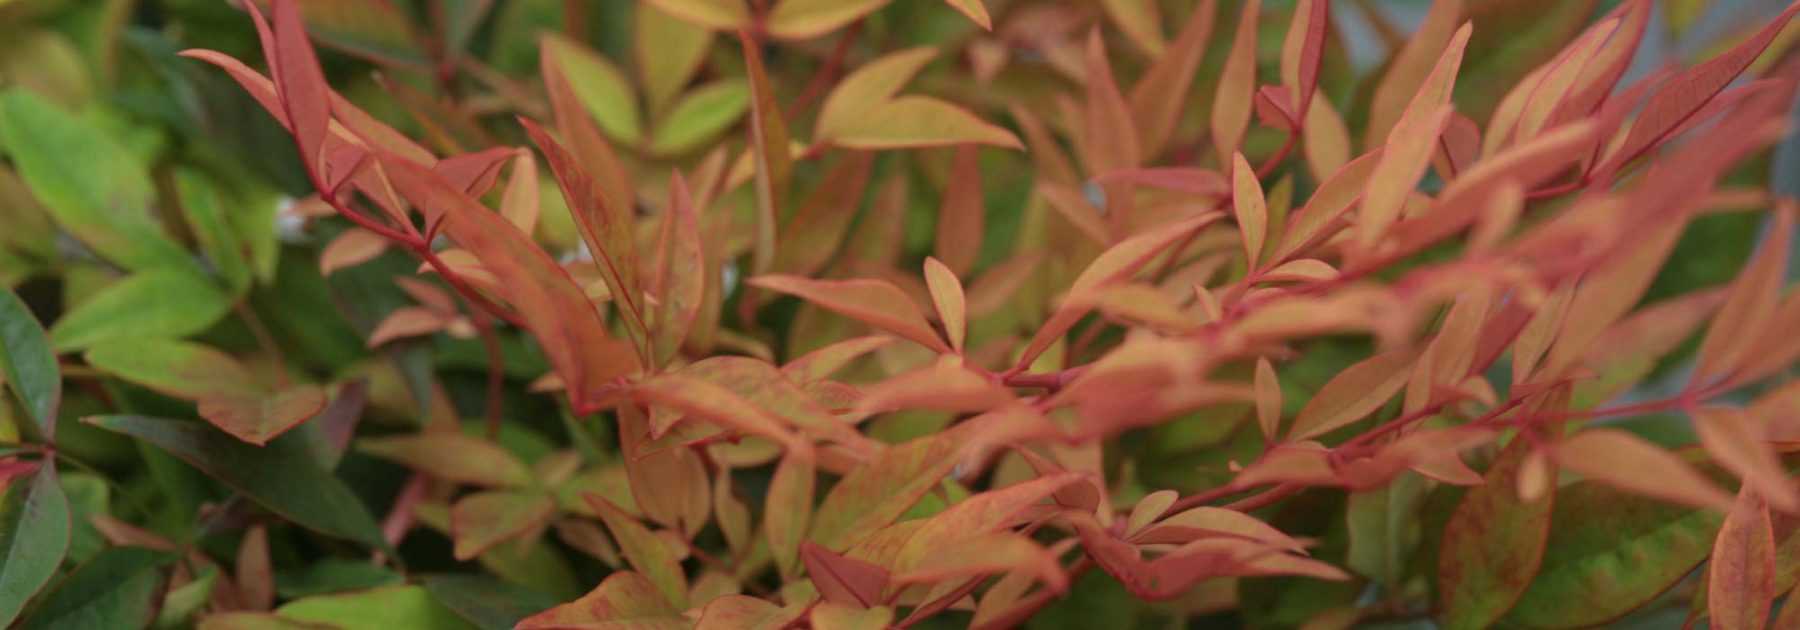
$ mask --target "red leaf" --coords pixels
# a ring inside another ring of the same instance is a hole
[[[315,385],[304,384],[293,386],[271,393],[215,394],[201,398],[198,402],[198,410],[201,417],[240,440],[260,446],[321,412],[329,399],[323,389]]]
[[[1777,555],[1769,508],[1747,483],[1741,490],[1715,540],[1708,572],[1707,606],[1712,627],[1728,630],[1763,628],[1767,622],[1775,592],[1776,563]]]
[[[802,542],[800,548],[801,558],[814,584],[825,601],[862,607],[878,605],[890,581],[890,572],[877,565],[839,555],[820,545],[810,542]]]
[[[298,0],[275,0],[274,5],[273,29],[274,54],[270,60],[274,81],[300,150],[303,164],[316,185],[322,185],[326,180],[321,163],[330,121],[330,91],[313,48],[306,34]]]
[[[833,280],[818,280],[782,274],[770,274],[749,279],[751,285],[796,296],[825,308],[918,343],[939,352],[950,352],[950,347],[938,336],[913,302],[899,289],[886,281],[871,279]]]

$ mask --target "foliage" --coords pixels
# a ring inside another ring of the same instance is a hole
[[[1376,2],[1218,0],[656,0],[605,2],[442,0],[96,1],[0,1],[11,41],[0,50],[0,276],[11,290],[0,298],[0,625],[11,627],[404,628],[1160,627],[1185,624],[1326,628],[1428,619],[1443,627],[1581,627],[1670,612],[1726,629],[1800,625],[1800,496],[1791,474],[1800,445],[1800,294],[1787,288],[1797,203],[1782,194],[1799,147],[1785,132],[1800,74],[1789,23],[1800,6],[1732,19],[1722,40],[1698,39],[1708,2],[1437,0],[1409,37]],[[1646,73],[1646,44],[1671,33],[1703,54]],[[1379,32],[1384,63],[1353,63],[1351,21]]]

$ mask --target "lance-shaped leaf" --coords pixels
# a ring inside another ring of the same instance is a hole
[[[1649,0],[1633,0],[1622,3],[1605,17],[1618,17],[1622,21],[1599,50],[1588,60],[1577,81],[1552,117],[1553,125],[1593,114],[1613,91],[1619,80],[1627,70],[1647,29],[1653,7]]]
[[[813,351],[789,362],[781,367],[781,372],[796,381],[803,383],[816,381],[829,377],[852,362],[891,343],[895,339],[885,335],[871,335],[840,341]]]
[[[1257,36],[1257,24],[1260,12],[1261,0],[1248,0],[1241,9],[1233,45],[1220,76],[1215,93],[1210,122],[1213,142],[1220,164],[1231,163],[1233,153],[1237,152],[1249,124],[1255,83]]]
[[[243,441],[260,446],[322,412],[329,398],[324,389],[316,385],[296,384],[274,391],[235,392],[209,395],[198,400],[198,415],[222,430]]]
[[[900,289],[885,281],[872,279],[834,280],[817,280],[782,274],[770,274],[749,279],[751,285],[796,296],[825,308],[920,344],[939,352],[950,352],[949,348],[925,319],[914,302]]]
[[[748,357],[716,356],[696,362],[682,368],[678,373],[722,387],[782,420],[812,435],[868,451],[873,446],[848,423],[831,414],[805,389],[798,384],[813,379],[798,379],[765,361]],[[879,338],[891,342],[891,336]]]
[[[1282,408],[1282,392],[1275,372],[1267,357],[1258,358],[1253,384],[1256,396],[1256,410],[1258,425],[1266,442],[1273,443],[1279,433]]]
[[[813,583],[824,601],[847,605],[866,607],[878,604],[891,579],[890,572],[878,565],[834,553],[820,545],[808,541],[801,543],[800,551],[802,560]]]
[[[964,145],[957,148],[951,162],[950,181],[940,205],[934,249],[937,258],[957,276],[966,276],[971,272],[981,251],[985,230],[985,206],[982,193],[978,146]]]
[[[1463,0],[1446,0],[1433,3],[1420,26],[1408,37],[1404,46],[1393,58],[1371,97],[1369,124],[1365,127],[1364,146],[1377,146],[1382,144],[1401,115],[1439,61],[1442,53],[1457,31],[1463,12]]]
[[[647,2],[647,8],[634,12],[633,51],[639,77],[643,82],[648,111],[654,116],[659,114],[671,119],[676,117],[667,108],[692,80],[704,63],[713,41],[713,34],[704,26],[695,24],[662,7],[660,2]],[[743,7],[741,0],[729,0],[716,3],[729,7],[733,1],[740,11]],[[664,143],[660,130],[654,137],[656,144]],[[707,5],[706,0],[688,4]],[[741,91],[745,86],[739,82],[738,87]]]
[[[1209,537],[1233,537],[1259,542],[1275,547],[1297,551],[1305,549],[1304,543],[1253,517],[1235,510],[1206,506],[1201,506],[1177,513],[1147,526],[1128,538],[1137,544],[1182,544]]]
[[[1632,125],[1624,144],[1612,154],[1617,156],[1600,169],[1602,174],[1613,172],[1635,157],[1659,144],[1676,131],[1744,71],[1770,44],[1800,9],[1800,3],[1794,3],[1765,25],[1755,35],[1728,51],[1680,73],[1661,85],[1652,95]]]
[[[826,266],[843,246],[846,234],[857,215],[874,163],[874,154],[866,152],[852,152],[829,169],[818,187],[813,190],[781,228],[780,233],[786,235],[772,267],[779,272],[805,276],[813,275]]]
[[[744,595],[724,595],[714,599],[700,611],[698,620],[691,630],[733,630],[743,628],[758,630],[774,630],[785,627],[800,618],[806,611],[797,607],[779,607],[769,601]]]
[[[1586,273],[1572,300],[1573,304],[1583,305],[1566,315],[1555,342],[1545,359],[1539,373],[1540,378],[1559,377],[1587,352],[1596,338],[1634,306],[1638,302],[1673,249],[1686,223],[1682,221],[1668,221],[1637,235],[1636,241],[1596,268]]]
[[[764,530],[775,565],[785,578],[790,578],[798,567],[800,549],[812,516],[814,501],[815,467],[813,461],[806,456],[790,453],[778,465],[771,480],[764,510]]]
[[[390,0],[359,2],[352,0],[297,0],[306,29],[325,46],[366,58],[379,63],[421,67],[429,65],[431,60],[421,37],[407,13]],[[256,4],[266,8],[271,4],[268,0],[256,0]]]
[[[1740,491],[1715,540],[1707,573],[1708,577],[1707,605],[1712,626],[1722,628],[1761,629],[1767,621],[1775,593],[1776,549],[1769,507],[1749,485],[1745,485]]]
[[[687,580],[679,562],[662,539],[641,523],[623,512],[605,498],[590,494],[583,496],[604,522],[633,568],[642,574],[661,595],[661,600],[685,608],[687,600]]]
[[[959,448],[952,434],[941,433],[911,441],[885,450],[875,460],[854,469],[833,486],[817,509],[809,539],[828,549],[844,549],[861,537],[892,522],[916,503],[956,466],[957,460],[953,455]]]
[[[967,332],[967,312],[966,301],[962,285],[955,272],[938,259],[928,257],[925,264],[925,277],[933,303],[953,350],[959,353],[963,351],[964,339]]]
[[[705,256],[696,209],[686,181],[678,172],[671,175],[669,207],[665,210],[660,237],[657,289],[660,300],[654,325],[654,357],[660,364],[672,358],[679,349],[699,315],[705,296],[708,275],[705,270]]]
[[[371,455],[396,462],[445,481],[491,487],[521,487],[530,484],[533,476],[529,468],[510,452],[496,444],[457,432],[434,431],[412,435],[365,438],[357,441],[357,450]]]
[[[1424,247],[1468,225],[1479,217],[1484,201],[1491,200],[1509,186],[1532,187],[1564,170],[1570,162],[1579,159],[1584,148],[1593,142],[1596,127],[1583,121],[1555,129],[1479,162],[1461,172],[1442,192],[1430,211],[1422,217],[1406,220],[1393,228],[1402,251],[1410,252]]]
[[[1744,485],[1755,489],[1758,495],[1777,508],[1791,512],[1800,507],[1800,497],[1778,457],[1768,443],[1766,437],[1766,426],[1740,409],[1717,407],[1708,407],[1693,412],[1693,423],[1704,447],[1720,465],[1734,472],[1744,480]]]
[[[324,170],[324,152],[331,118],[330,91],[311,43],[307,36],[297,0],[274,2],[272,25],[273,50],[264,50],[269,57],[272,77],[301,154],[302,164],[316,185],[329,181]]]
[[[592,591],[580,598],[523,619],[515,626],[519,630],[550,630],[575,627],[626,627],[645,630],[681,630],[691,627],[691,622],[681,617],[680,612],[658,592],[658,586],[641,574],[628,571],[619,571],[611,574]],[[662,544],[652,539],[651,544]]]
[[[898,551],[894,564],[902,575],[920,566],[940,548],[969,540],[1009,527],[1020,512],[1066,487],[1088,479],[1083,473],[1065,472],[1039,478],[971,496],[926,520]]]
[[[0,507],[0,553],[4,553],[4,562],[0,562],[0,623],[10,624],[17,619],[26,602],[55,576],[70,545],[72,527],[69,501],[51,462],[39,466],[29,483],[10,483]]]
[[[679,373],[666,373],[637,384],[632,391],[634,397],[643,403],[677,411],[690,417],[696,417],[739,432],[766,437],[782,445],[790,451],[810,452],[810,445],[784,426],[783,422],[763,409],[724,387]],[[652,430],[659,436],[669,427],[659,425]]]
[[[268,547],[267,526],[258,524],[248,529],[240,542],[234,565],[233,574],[244,603],[252,610],[268,610],[274,605],[275,587]]]
[[[1066,295],[1079,296],[1113,283],[1128,279],[1171,246],[1220,217],[1215,213],[1209,213],[1131,237],[1118,243],[1095,259],[1075,280]],[[1022,368],[1028,366],[1043,352],[1087,314],[1090,302],[1066,298],[1035,334],[1016,364]]]
[[[750,12],[744,0],[647,0],[648,4],[654,6],[671,15],[694,24],[712,29],[725,30],[733,30],[747,26],[750,21]]]
[[[285,519],[312,530],[379,548],[386,548],[379,526],[359,498],[341,481],[323,469],[300,439],[275,440],[263,447],[254,447],[202,423],[137,416],[115,415],[84,418],[84,422],[146,441],[205,473]]]
[[[1139,135],[1140,154],[1148,158],[1159,155],[1175,127],[1186,104],[1189,91],[1209,41],[1217,11],[1216,0],[1204,0],[1195,7],[1176,38],[1144,73],[1133,87],[1129,96],[1133,119]]]
[[[1162,33],[1163,29],[1161,16],[1155,0],[1102,0],[1101,5],[1108,15],[1129,40],[1147,55],[1153,57],[1161,56],[1166,51]]]
[[[949,5],[965,15],[986,30],[993,30],[991,18],[983,0],[946,0]]]
[[[1472,27],[1466,23],[1451,39],[1432,71],[1425,79],[1387,137],[1381,162],[1371,177],[1359,210],[1359,244],[1365,248],[1373,246],[1399,216],[1402,206],[1428,165],[1439,136],[1448,123],[1452,110],[1449,99]]]
[[[1732,498],[1678,457],[1640,438],[1616,429],[1591,429],[1582,432],[1556,445],[1553,458],[1562,466],[1597,482],[1674,503],[1727,510]]]
[[[1281,246],[1276,250],[1274,260],[1283,260],[1329,236],[1328,229],[1360,199],[1371,177],[1381,162],[1382,150],[1376,149],[1345,164],[1326,179],[1308,200],[1305,206],[1293,213],[1283,234]]]
[[[205,330],[224,316],[230,307],[232,297],[203,276],[177,269],[160,269],[136,273],[101,290],[63,315],[49,330],[52,345],[59,351],[80,350],[114,339],[156,337],[171,338],[184,336]]]
[[[603,56],[575,41],[556,34],[546,34],[543,39],[543,53],[554,56],[557,64],[580,102],[608,134],[622,142],[635,145],[641,140],[642,132],[637,99],[625,74]]]
[[[1330,28],[1330,0],[1299,0],[1283,45],[1280,67],[1281,85],[1286,88],[1292,101],[1286,106],[1293,117],[1300,118],[1308,115],[1318,82],[1318,76],[1326,35]]]
[[[1033,577],[1045,583],[1052,592],[1064,592],[1068,586],[1068,577],[1053,554],[1027,537],[1012,532],[996,532],[948,543],[894,578],[895,584],[940,583],[947,580],[1016,572]]]
[[[1783,203],[1768,227],[1768,236],[1756,255],[1733,283],[1729,296],[1712,323],[1700,348],[1694,382],[1700,387],[1710,386],[1739,370],[1757,354],[1762,333],[1775,315],[1785,281],[1794,222],[1795,207],[1791,200]],[[1781,506],[1776,495],[1767,496]]]
[[[831,32],[886,5],[890,0],[780,0],[767,15],[765,26],[770,34],[783,39],[807,39]]]
[[[1263,249],[1268,227],[1268,209],[1261,186],[1254,171],[1240,152],[1232,155],[1233,206],[1246,257],[1246,267],[1256,270]]]
[[[1015,400],[1011,390],[968,368],[960,357],[946,356],[928,366],[902,374],[864,388],[862,397],[856,401],[857,416],[909,409],[924,409],[957,413],[987,411],[1004,405]]]
[[[539,492],[488,491],[472,494],[457,500],[450,510],[451,531],[454,545],[453,554],[458,561],[465,561],[475,558],[498,544],[538,530],[549,520],[557,507],[549,495]]]
[[[0,92],[0,146],[31,193],[62,229],[100,256],[128,269],[139,270],[161,267],[196,268],[190,256],[164,234],[151,211],[156,192],[143,166],[134,154],[103,133],[100,128],[63,111],[34,92],[20,87]]]
[[[1289,431],[1288,441],[1296,441],[1314,438],[1361,419],[1376,410],[1406,385],[1411,368],[1419,356],[1417,348],[1400,348],[1378,354],[1346,368],[1321,387],[1300,411]]]
[[[1653,600],[1687,575],[1707,556],[1725,514],[1711,510],[1686,508],[1627,493],[1589,480],[1558,489],[1552,527],[1542,564],[1530,587],[1500,624],[1527,627],[1588,627],[1607,624]]]
[[[1090,31],[1086,47],[1085,64],[1086,99],[1083,137],[1092,140],[1078,144],[1089,171],[1103,173],[1135,168],[1141,163],[1142,156],[1131,112],[1115,81],[1099,28]],[[1116,222],[1130,207],[1130,188],[1110,184],[1106,187],[1105,204],[1109,216]]]
[[[46,440],[54,437],[56,420],[62,392],[61,374],[44,329],[23,301],[10,289],[0,295],[0,368],[5,368],[1,381],[12,391]]]
[[[858,125],[858,119],[866,117],[879,105],[893,99],[902,87],[935,58],[937,50],[927,47],[918,47],[891,53],[865,64],[842,79],[823,101],[815,128],[815,135],[821,138],[837,135]]]
[[[365,229],[352,227],[342,232],[322,249],[319,256],[319,274],[328,276],[339,270],[356,266],[371,261],[388,250],[389,242],[380,235]]]
[[[619,443],[631,496],[648,518],[667,527],[676,528],[689,537],[705,525],[711,505],[711,493],[708,487],[709,479],[704,465],[694,450],[677,442],[679,437],[668,437],[662,442],[651,442],[648,422],[639,406],[632,404],[619,407],[618,419]]]
[[[869,608],[830,603],[825,603],[814,608],[808,618],[815,630],[880,630],[891,627],[895,610],[889,606],[877,606]]]
[[[657,155],[676,156],[704,147],[737,122],[748,109],[750,102],[749,87],[745,81],[738,79],[724,79],[697,87],[679,100],[655,128],[649,150]]]
[[[762,49],[747,33],[739,31],[737,40],[743,45],[745,71],[750,73],[750,148],[756,164],[756,236],[752,269],[758,273],[767,272],[775,261],[775,223],[786,207],[789,180],[793,170],[793,157],[788,151],[788,133],[786,119],[782,118],[781,107],[775,101],[775,87],[769,83],[769,73],[763,69]]]
[[[1442,623],[1449,628],[1487,628],[1508,611],[1530,585],[1544,559],[1545,548],[1552,528],[1551,518],[1555,500],[1554,490],[1529,499],[1519,496],[1519,479],[1535,448],[1529,440],[1515,439],[1487,471],[1483,484],[1470,489],[1448,519],[1443,534],[1436,575]]]
[[[961,107],[933,98],[921,96],[896,96],[901,88],[935,57],[936,51],[929,48],[915,48],[890,54],[867,64],[848,75],[828,94],[822,105],[814,132],[816,141],[863,149],[890,149],[975,143],[1017,148],[1023,147],[1010,132],[983,121]]]
[[[441,178],[404,159],[385,154],[380,160],[398,189],[416,204],[438,206],[444,211],[444,230],[460,244],[469,249],[500,282],[499,288],[537,339],[566,386],[571,403],[579,411],[592,411],[607,394],[616,378],[637,371],[636,355],[625,344],[610,337],[585,294],[548,255],[503,217],[450,188]]]

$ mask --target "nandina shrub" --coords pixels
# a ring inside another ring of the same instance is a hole
[[[278,1],[244,6],[261,58],[200,49],[140,56],[177,78],[215,66],[249,97],[205,90],[220,108],[255,103],[291,142],[216,149],[199,133],[173,151],[60,110],[83,97],[38,79],[0,95],[10,213],[4,278],[54,277],[65,298],[0,299],[8,452],[0,620],[77,626],[662,628],[1159,627],[1177,623],[1326,628],[1426,617],[1446,627],[1578,627],[1638,614],[1728,628],[1798,626],[1800,506],[1788,455],[1800,442],[1800,389],[1789,380],[1800,351],[1800,296],[1786,289],[1794,216],[1784,138],[1799,71],[1783,30],[1800,4],[1742,26],[1697,64],[1631,72],[1643,39],[1698,28],[1685,3],[1654,21],[1652,2],[1437,1],[1379,67],[1350,64],[1338,11],[1397,33],[1372,3],[1111,1],[647,0],[638,4]],[[281,222],[323,248],[275,245],[272,193],[299,180]],[[297,155],[247,174],[230,156]],[[376,89],[361,81],[354,58],[385,69]]]

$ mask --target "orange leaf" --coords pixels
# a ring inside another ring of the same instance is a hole
[[[678,611],[658,591],[658,586],[641,574],[629,571],[618,571],[610,574],[592,591],[580,598],[525,618],[516,624],[516,630],[556,630],[575,627],[605,627],[609,622],[647,628],[660,628],[668,626],[685,627],[685,622]],[[662,544],[656,540],[652,544]]]
[[[810,445],[785,427],[783,422],[763,409],[724,387],[679,373],[666,373],[639,383],[631,391],[640,402],[677,411],[688,416],[702,418],[724,428],[769,438],[783,445],[786,449],[810,454]],[[668,426],[652,426],[653,436],[659,437],[668,430]]]
[[[448,482],[495,487],[524,487],[532,482],[533,474],[518,458],[496,444],[455,432],[427,432],[418,434],[373,438],[362,438],[357,441],[358,450],[376,457],[393,461]]]
[[[632,567],[644,576],[665,601],[679,608],[685,608],[687,604],[687,579],[679,563],[663,540],[640,522],[626,514],[605,498],[592,494],[582,495],[605,524]],[[601,588],[607,586],[603,581]]]
[[[1420,354],[1415,348],[1400,348],[1375,355],[1346,368],[1320,388],[1300,411],[1289,431],[1288,441],[1303,440],[1319,436],[1360,419],[1373,412],[1406,385],[1409,371]]]
[[[1273,443],[1279,431],[1282,405],[1282,392],[1275,372],[1268,358],[1264,357],[1257,360],[1254,382],[1256,397],[1256,410],[1258,423],[1266,442]]]
[[[946,356],[926,367],[899,375],[863,389],[863,396],[857,403],[857,417],[906,409],[926,409],[961,413],[986,411],[1000,407],[1014,400],[1011,390],[966,367],[960,357]]]
[[[739,36],[752,91],[750,125],[751,145],[755,158],[756,228],[753,252],[753,269],[757,274],[769,271],[775,259],[777,242],[776,221],[784,209],[791,176],[791,156],[789,152],[789,135],[782,112],[776,101],[770,81],[765,70],[759,45],[746,32],[740,31]],[[780,7],[785,8],[795,3],[783,2]]]
[[[1069,472],[1042,477],[968,497],[926,520],[901,548],[896,558],[896,565],[902,574],[923,564],[943,546],[967,541],[1013,525],[1012,521],[1020,512],[1065,487],[1088,479],[1084,474]]]
[[[1670,253],[1686,225],[1686,221],[1670,221],[1645,227],[1636,234],[1627,249],[1586,273],[1571,300],[1580,306],[1566,315],[1552,347],[1539,370],[1539,379],[1551,379],[1559,377],[1587,352],[1596,338],[1637,304]]]
[[[451,531],[454,542],[453,556],[460,561],[473,559],[500,543],[531,534],[545,525],[556,510],[555,502],[546,493],[534,492],[488,491],[469,495],[457,500],[450,510]]]
[[[889,0],[782,0],[766,15],[766,27],[771,35],[786,39],[808,39],[829,33],[888,4]]]
[[[827,602],[864,607],[879,604],[890,581],[890,573],[880,566],[856,559],[842,556],[811,542],[801,542],[800,553],[808,573],[820,594]]]
[[[1595,481],[1635,493],[1675,503],[1725,510],[1732,504],[1732,498],[1678,457],[1632,434],[1616,429],[1590,429],[1577,434],[1556,446],[1552,456],[1559,465]]]
[[[335,238],[319,253],[319,274],[328,276],[340,269],[356,266],[369,261],[379,256],[387,250],[388,242],[382,236],[361,228],[352,227],[345,230]]]
[[[271,393],[249,393],[208,395],[198,401],[199,416],[242,441],[261,446],[322,411],[329,399],[327,393],[316,385],[299,384]]]
[[[1745,486],[1754,488],[1757,494],[1779,509],[1790,512],[1800,509],[1800,498],[1779,459],[1767,443],[1766,426],[1739,409],[1731,408],[1712,407],[1696,410],[1693,415],[1693,423],[1703,446],[1716,462],[1743,478]]]
[[[1326,34],[1330,27],[1330,0],[1298,0],[1283,46],[1280,67],[1281,86],[1286,87],[1292,100],[1289,110],[1298,114],[1309,114],[1318,81],[1318,75]]]
[[[938,259],[958,276],[967,275],[973,270],[984,240],[985,208],[982,194],[978,147],[974,145],[962,145],[957,148],[951,163],[950,181],[939,210],[934,250]]]
[[[890,524],[939,483],[957,464],[956,452],[960,445],[953,440],[954,433],[940,433],[890,447],[873,460],[852,470],[833,486],[815,512],[816,516],[809,538],[827,549],[843,549],[877,529]]]
[[[966,302],[962,285],[955,272],[937,259],[928,257],[924,267],[925,278],[935,307],[950,342],[951,348],[961,354],[967,326]]]
[[[684,445],[652,442],[649,437],[648,421],[640,407],[629,404],[618,407],[618,428],[620,449],[631,495],[647,518],[691,536],[705,526],[711,506],[711,493],[705,465],[694,451]]]
[[[946,0],[950,6],[961,12],[985,30],[993,31],[991,19],[987,10],[982,0]]]
[[[781,274],[757,276],[748,281],[751,285],[796,296],[825,308],[918,343],[938,352],[950,352],[949,348],[931,327],[910,298],[898,288],[886,281],[870,279],[836,280],[817,280]]]
[[[1255,172],[1241,153],[1234,153],[1232,157],[1233,201],[1234,213],[1241,234],[1246,255],[1246,267],[1252,270],[1257,269],[1258,258],[1263,249],[1268,226],[1268,210],[1262,189]]]
[[[1256,73],[1257,23],[1260,11],[1261,0],[1248,0],[1241,11],[1233,45],[1220,76],[1213,104],[1210,126],[1213,142],[1220,164],[1230,163],[1240,144],[1249,124]]]
[[[669,204],[662,221],[659,240],[657,291],[660,300],[654,322],[653,358],[659,363],[665,363],[676,354],[698,317],[704,301],[708,275],[696,208],[685,180],[678,171],[671,175]]]
[[[1044,582],[1050,591],[1060,593],[1068,588],[1068,579],[1054,555],[1027,537],[1012,532],[997,532],[949,543],[937,549],[894,578],[895,584],[936,583],[951,579],[975,577],[1018,571],[1035,577]]]
[[[370,348],[378,347],[395,339],[433,334],[444,329],[448,323],[445,316],[431,309],[422,307],[403,307],[390,312],[372,331],[366,344]]]
[[[1108,172],[1137,167],[1142,159],[1131,111],[1115,82],[1099,28],[1090,31],[1086,47],[1086,98],[1084,134],[1090,141],[1081,144],[1084,160],[1090,172]],[[1129,207],[1128,187],[1109,186],[1106,196],[1107,215],[1117,222],[1120,214]]]
[[[818,349],[789,362],[780,369],[783,373],[802,383],[815,381],[826,378],[858,358],[886,346],[894,339],[885,335],[872,335],[844,340]]]
[[[785,579],[791,579],[798,566],[798,555],[813,512],[815,475],[814,463],[810,458],[789,453],[776,468],[769,486],[764,513],[764,529],[775,565]]]
[[[1216,0],[1204,0],[1195,8],[1175,39],[1143,74],[1131,90],[1130,101],[1132,116],[1139,135],[1140,155],[1147,157],[1159,155],[1174,130],[1186,103],[1191,85],[1210,38],[1216,12]]]
[[[1441,55],[1457,31],[1464,4],[1462,0],[1442,0],[1433,3],[1420,26],[1407,38],[1405,46],[1389,62],[1388,69],[1377,85],[1370,101],[1368,124],[1365,128],[1364,146],[1378,146],[1391,136],[1391,130],[1441,59]]]
[[[513,167],[501,200],[500,213],[523,232],[529,234],[534,233],[541,210],[540,187],[536,160],[528,150],[521,149],[517,151]]]
[[[1776,312],[1789,266],[1788,262],[1794,224],[1795,205],[1792,200],[1782,200],[1766,232],[1768,236],[1756,255],[1734,281],[1729,297],[1713,321],[1700,348],[1693,382],[1695,387],[1710,387],[1727,380],[1766,349],[1758,344]]]
[[[1304,115],[1302,148],[1311,172],[1316,179],[1323,181],[1350,161],[1351,153],[1349,131],[1342,117],[1327,99],[1314,96]]]
[[[1273,259],[1283,260],[1328,237],[1328,229],[1362,197],[1371,177],[1381,162],[1382,150],[1376,149],[1345,164],[1323,181],[1304,206],[1291,216],[1282,243]]]
[[[1453,108],[1447,105],[1437,105],[1429,112],[1404,115],[1396,125],[1379,163],[1371,175],[1359,209],[1357,243],[1364,250],[1374,247],[1400,217],[1402,208],[1424,174],[1439,136],[1448,122]]]
[[[1776,586],[1777,558],[1774,533],[1768,506],[1747,483],[1740,491],[1715,540],[1708,569],[1707,606],[1711,626],[1723,629],[1761,629],[1767,622]]]
[[[810,276],[826,266],[843,245],[846,233],[855,219],[868,183],[875,157],[873,153],[854,151],[832,166],[824,176],[821,184],[810,193],[781,228],[782,243],[772,267],[779,272]]]

